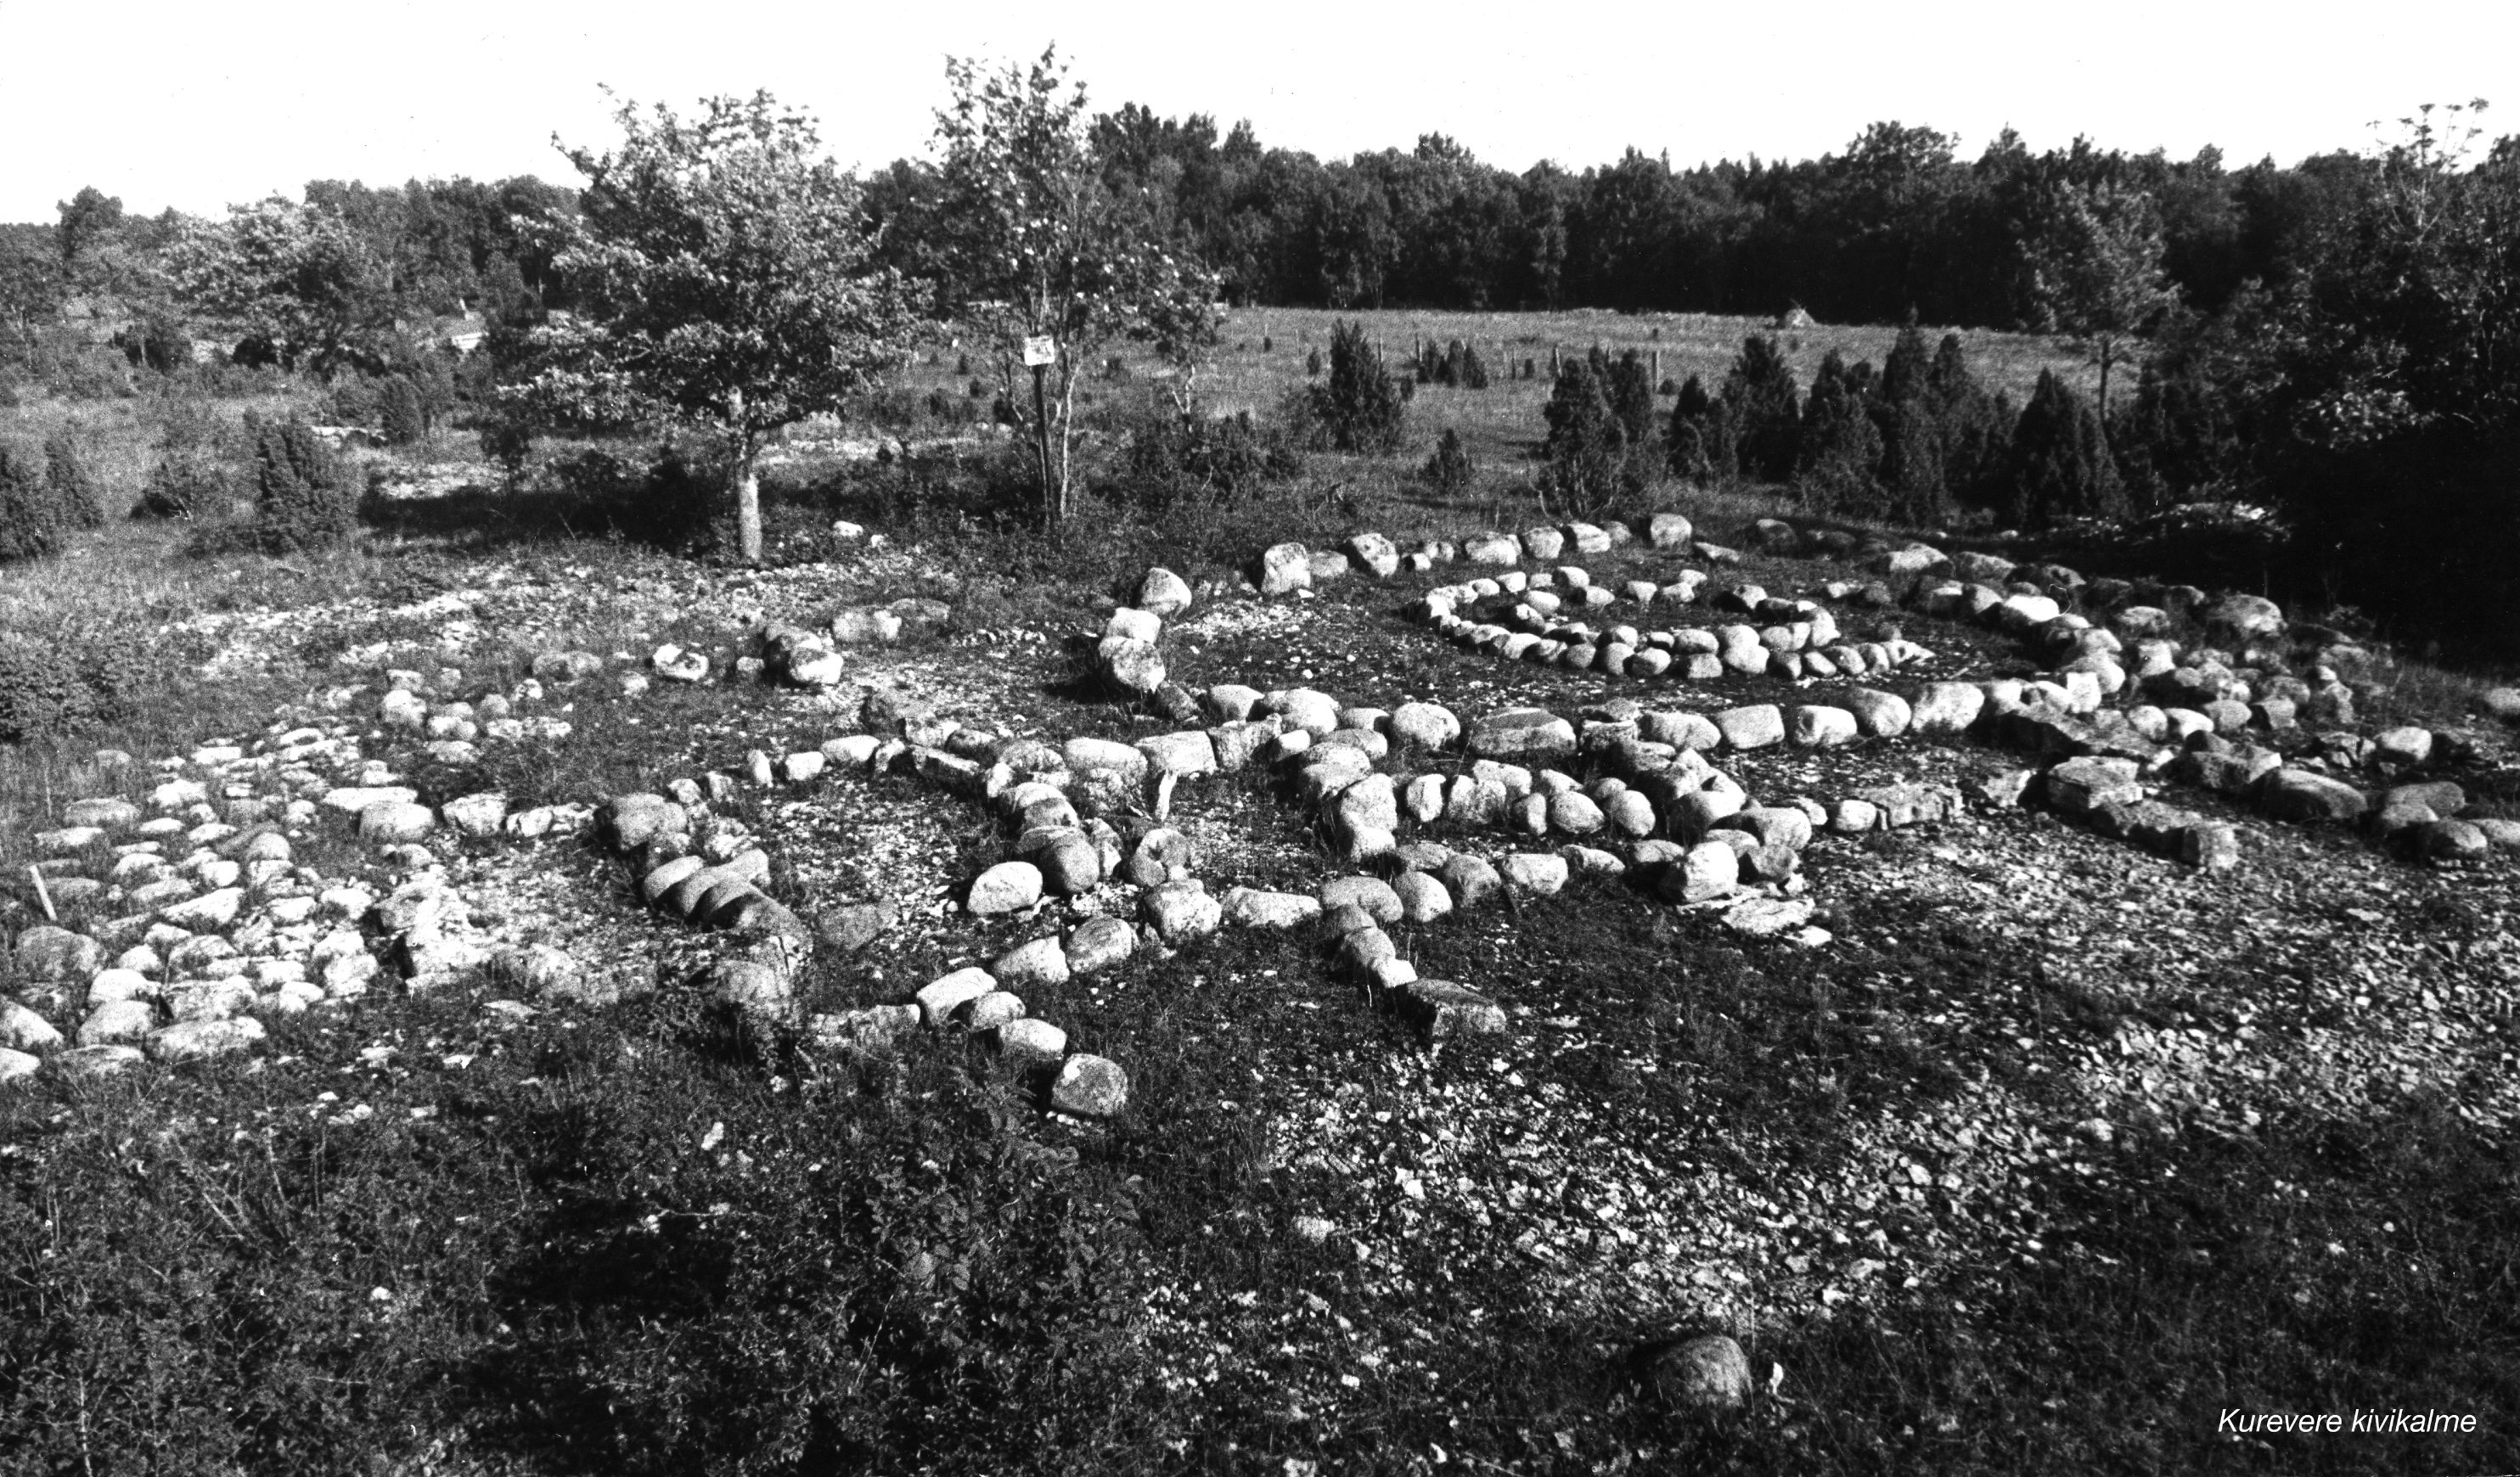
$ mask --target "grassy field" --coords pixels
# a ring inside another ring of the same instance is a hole
[[[1026,998],[1133,1077],[1131,1111],[1101,1131],[1048,1123],[978,1048],[949,1038],[856,1061],[732,1030],[691,978],[711,940],[645,913],[592,843],[431,838],[486,930],[564,948],[620,999],[531,998],[487,977],[281,1021],[254,1056],[0,1089],[0,1468],[50,1473],[2473,1473],[2520,1466],[2520,1173],[2509,1086],[2520,883],[2507,860],[2460,873],[2399,866],[2348,830],[2264,825],[2211,797],[2180,796],[2248,828],[2245,870],[2202,876],[2028,810],[1814,845],[1806,873],[1828,946],[1752,940],[1609,880],[1394,930],[1405,956],[1506,1004],[1506,1037],[1439,1050],[1360,1001],[1313,931],[1239,931]],[[190,669],[115,729],[0,750],[0,869],[20,877],[68,797],[150,787],[158,759],[304,722],[337,729],[432,802],[494,786],[522,803],[586,802],[813,744],[858,725],[852,706],[732,681],[624,694],[615,680],[665,640],[733,657],[757,623],[917,595],[956,607],[946,628],[850,654],[850,683],[900,689],[993,733],[1135,738],[1170,727],[1078,680],[1095,633],[1149,561],[1228,580],[1267,541],[1438,536],[1542,520],[1517,481],[1544,385],[1505,380],[1484,394],[1421,387],[1400,457],[1332,458],[1238,505],[1093,506],[1063,534],[994,522],[919,466],[799,460],[778,476],[770,568],[750,571],[568,526],[548,489],[394,505],[352,546],[317,555],[192,554],[196,528],[124,523],[0,579],[0,622],[27,631],[93,621]],[[969,919],[955,900],[1009,840],[981,809],[896,775],[743,792],[726,805],[774,856],[772,891],[802,913],[880,898],[895,920],[875,942],[816,961],[815,1007],[870,1005],[1023,941],[1059,918]],[[1304,602],[1203,601],[1165,637],[1180,682],[1315,686],[1355,703],[1579,709],[1610,695],[1690,706],[1810,699],[1780,679],[1651,691],[1460,651],[1397,617],[1418,578],[1333,584]],[[551,700],[571,734],[449,767],[374,718],[387,669],[419,669],[441,697],[514,691],[537,650],[590,649],[607,673]],[[1208,882],[1305,890],[1343,869],[1280,778],[1260,771],[1186,783],[1176,811]],[[1663,345],[1666,376],[1718,375],[1748,324],[1723,320],[1370,316],[1396,358],[1412,333],[1561,344]],[[1726,760],[1763,797],[1911,780],[1966,785],[2017,760],[1978,745],[1874,743]],[[1330,314],[1238,318],[1215,378],[1261,409],[1295,383]],[[1671,1340],[1716,1329],[1743,1342],[1760,1394],[1730,1416],[1682,1409],[1652,1373]],[[2471,1436],[2229,1437],[2220,1412],[2378,1408],[2475,1414]],[[148,403],[13,411],[2,434],[95,417],[114,487],[146,472]],[[2469,684],[2395,662],[2365,719],[2467,730]],[[1955,678],[2028,671],[2025,653],[1980,628],[1882,610]],[[1409,471],[1447,424],[1471,434],[1491,476],[1466,505],[1432,500]],[[301,863],[382,891],[404,873],[326,815],[297,838]],[[1771,488],[1713,495],[1660,490],[1721,543],[1785,507]],[[2489,733],[2481,755],[2431,768],[2509,815],[2520,772]],[[1751,554],[1739,574],[1790,594],[1856,570]],[[1990,340],[1979,372],[2019,390],[2052,350]],[[457,478],[473,454],[459,434],[380,466]],[[1656,576],[1670,559],[1637,551],[1582,559],[1601,581]],[[1850,331],[1849,354],[1879,359],[1887,331]],[[337,712],[309,699],[347,682],[370,690]],[[881,548],[833,536],[834,516],[887,535]],[[99,743],[132,750],[139,774],[99,768]]]
[[[1578,356],[1598,345],[1613,356],[1630,349],[1660,365],[1658,383],[1700,377],[1711,393],[1719,390],[1746,336],[1774,334],[1804,385],[1832,349],[1849,362],[1882,363],[1899,331],[1879,326],[1823,326],[1775,331],[1764,320],[1693,314],[1622,314],[1600,311],[1549,313],[1367,312],[1349,314],[1304,309],[1243,309],[1231,316],[1214,367],[1201,381],[1217,410],[1267,412],[1291,388],[1304,382],[1307,352],[1327,352],[1332,323],[1361,322],[1396,373],[1408,365],[1417,342],[1431,339],[1439,348],[1456,337],[1478,349],[1493,378],[1485,392],[1429,384],[1418,387],[1413,428],[1429,443],[1447,427],[1460,430],[1475,456],[1492,459],[1525,451],[1543,435],[1552,351]],[[1973,369],[1989,385],[2024,404],[2043,370],[2055,370],[2090,394],[2096,386],[2096,371],[2068,349],[2040,336],[1958,330]],[[1938,345],[1946,330],[1926,327],[1928,345]],[[1515,378],[1527,360],[1537,373],[1530,379]]]

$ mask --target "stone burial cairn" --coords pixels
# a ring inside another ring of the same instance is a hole
[[[817,945],[817,931],[762,890],[771,862],[736,823],[710,813],[709,801],[732,794],[733,780],[712,775],[713,784],[678,780],[667,794],[640,793],[615,796],[599,811],[598,835],[630,865],[641,900],[661,914],[724,931],[735,945],[709,971],[712,994],[758,1021],[802,1030],[818,1046],[860,1052],[894,1044],[911,1031],[957,1029],[981,1039],[1010,1069],[1042,1080],[1049,1108],[1071,1117],[1098,1119],[1119,1114],[1128,1100],[1127,1075],[1107,1058],[1071,1051],[1064,1030],[1030,1014],[1016,989],[1063,982],[1125,962],[1137,945],[1136,933],[1117,918],[1087,919],[1066,939],[1036,939],[982,967],[962,969],[930,982],[907,1001],[804,1017],[800,982]],[[904,757],[924,777],[954,779],[956,755],[933,749],[922,765],[904,741],[858,734],[778,760],[756,754],[752,779],[761,783],[810,784],[836,764],[864,770]],[[973,913],[1019,912],[1041,896],[1042,874],[1034,868],[1024,902],[1025,880],[1001,866],[972,885]]]
[[[358,1003],[375,985],[391,981],[415,992],[442,987],[482,970],[540,989],[571,989],[577,966],[560,950],[509,944],[481,932],[433,857],[418,841],[444,826],[468,835],[534,836],[573,831],[579,814],[562,806],[512,814],[498,794],[468,795],[433,812],[378,761],[362,760],[352,728],[301,709],[248,744],[209,743],[153,766],[158,779],[68,803],[58,828],[36,833],[37,905],[52,920],[20,928],[10,951],[17,996],[0,1004],[0,1081],[29,1077],[46,1066],[72,1076],[116,1072],[151,1056],[171,1063],[248,1051],[267,1038],[266,1021]],[[296,845],[321,825],[347,825],[403,870],[403,879],[381,899],[364,881],[330,878],[297,860]],[[400,713],[418,682],[393,686],[380,707]],[[100,751],[107,770],[142,774],[127,754]]]
[[[1988,738],[2067,762],[2048,771],[2045,793],[2052,808],[2098,830],[2199,865],[2229,866],[2236,858],[2234,831],[2144,797],[2139,780],[2165,778],[2223,794],[2277,821],[2365,822],[2373,837],[2401,856],[2451,866],[2480,861],[2495,847],[2520,850],[2520,826],[2489,818],[2462,819],[2469,800],[2455,782],[2390,783],[2456,745],[2456,738],[2407,725],[2365,735],[2356,729],[2356,693],[2341,674],[2370,665],[2370,654],[2324,627],[2290,628],[2279,605],[2261,597],[2084,577],[2058,564],[2024,568],[1995,556],[1966,553],[1922,568],[1955,574],[1919,591],[1928,612],[1968,619],[2011,636],[2053,665],[2047,680],[1985,683]],[[2200,628],[2210,645],[2186,646],[2169,637],[2183,621]],[[2107,618],[2105,625],[2061,607],[2059,594]],[[2369,791],[2335,776],[2364,772],[2382,783]]]

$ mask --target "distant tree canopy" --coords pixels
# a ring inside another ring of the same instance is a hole
[[[1954,136],[1896,122],[1874,123],[1839,153],[1793,163],[1721,161],[1684,168],[1637,151],[1578,173],[1545,160],[1517,173],[1480,161],[1444,134],[1426,133],[1414,145],[1330,160],[1263,145],[1248,122],[1222,131],[1206,114],[1168,119],[1130,104],[1093,120],[1089,140],[1096,164],[1114,193],[1143,202],[1148,229],[1214,266],[1235,301],[1348,308],[1408,306],[1472,309],[1567,306],[1769,314],[1798,302],[1832,323],[1905,320],[2007,328],[2035,326],[2076,255],[2088,263],[2094,221],[2121,246],[2138,211],[2161,280],[2200,310],[2218,309],[2247,281],[2286,283],[2314,258],[2349,201],[2375,177],[2374,160],[2341,153],[2283,167],[2269,159],[2234,170],[2211,148],[2186,160],[2105,150],[2088,140],[2035,155],[2008,131],[1972,159],[1959,157]],[[905,159],[869,180],[868,208],[887,224],[886,256],[912,276],[929,270],[940,183],[935,163]]]

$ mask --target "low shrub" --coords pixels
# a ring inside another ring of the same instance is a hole
[[[1421,478],[1442,495],[1452,496],[1466,492],[1475,478],[1475,468],[1456,430],[1448,427],[1441,436],[1433,453],[1420,470]]]
[[[1386,451],[1397,444],[1405,400],[1403,386],[1414,392],[1415,380],[1395,380],[1362,325],[1341,320],[1333,322],[1327,380],[1311,388],[1314,421],[1330,447],[1343,451]]]
[[[395,375],[385,380],[378,398],[378,424],[385,444],[398,447],[414,445],[427,437],[428,414],[420,387],[408,377]]]
[[[2050,371],[2043,370],[2032,397],[2014,427],[2011,446],[2011,484],[2004,515],[2015,527],[2044,528],[2064,517],[2122,517],[2128,505],[2093,407]]]
[[[1130,505],[1153,510],[1168,507],[1187,497],[1238,499],[1266,484],[1299,475],[1305,459],[1291,437],[1259,424],[1246,412],[1228,417],[1181,416],[1164,406],[1152,406],[1126,429],[1127,445],[1102,492]]]
[[[303,422],[264,423],[255,427],[254,468],[256,506],[252,542],[267,552],[283,553],[338,543],[354,529],[361,487],[330,446]]]
[[[66,531],[44,469],[22,448],[0,441],[0,563],[46,557],[58,551]]]
[[[22,742],[73,734],[127,718],[150,676],[149,653],[130,640],[78,631],[30,632],[0,629],[0,741]]]
[[[1664,453],[1656,435],[1647,374],[1633,351],[1614,361],[1597,350],[1584,358],[1563,360],[1545,416],[1550,430],[1543,448],[1542,489],[1574,515],[1590,516],[1644,490],[1661,473]]]
[[[102,484],[82,445],[85,435],[63,429],[46,438],[44,446],[47,489],[59,514],[71,527],[91,529],[103,526],[107,518],[102,505]]]

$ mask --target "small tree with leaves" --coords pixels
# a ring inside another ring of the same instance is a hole
[[[2030,245],[2032,293],[2042,330],[2069,337],[2098,369],[2098,412],[2105,434],[2113,370],[2133,354],[2142,337],[2178,299],[2162,269],[2165,243],[2159,212],[2149,193],[2104,185],[2059,186],[2050,199],[2048,226]]]
[[[624,104],[616,114],[625,139],[615,152],[565,151],[587,181],[577,217],[549,219],[557,271],[581,307],[577,317],[536,331],[536,373],[503,392],[562,421],[675,423],[713,438],[725,450],[743,559],[758,561],[763,551],[757,461],[774,434],[806,417],[832,411],[897,362],[915,325],[914,299],[894,273],[870,266],[871,234],[855,183],[823,155],[812,122],[758,92],[751,99],[710,98],[695,119]]]
[[[1053,47],[1032,65],[986,71],[973,60],[949,60],[950,105],[936,115],[942,191],[944,309],[978,332],[995,360],[1003,399],[1020,427],[1049,446],[1043,472],[1050,518],[1065,516],[1074,480],[1075,409],[1079,369],[1099,363],[1102,348],[1122,337],[1148,342],[1175,368],[1176,409],[1190,415],[1197,366],[1222,330],[1218,278],[1148,225],[1145,204],[1114,192],[1092,157],[1085,89],[1071,83]],[[1026,339],[1052,338],[1056,354],[1038,411],[1022,359]]]

